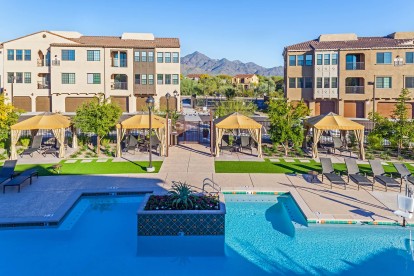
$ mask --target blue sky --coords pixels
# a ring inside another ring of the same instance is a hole
[[[259,0],[249,1],[243,0],[179,1],[169,0],[148,1],[134,0],[98,1],[94,0],[48,1],[42,0],[32,1],[24,0],[18,1],[0,0],[2,28],[0,30],[0,42],[41,30],[69,30],[78,31],[85,35],[119,35],[123,32],[151,32],[160,37],[180,37],[183,56],[197,50],[213,58],[225,58],[247,62],[251,61],[266,67],[271,67],[283,64],[282,53],[284,46],[316,38],[320,33],[341,33],[354,32],[361,36],[382,36],[397,31],[414,31],[413,13],[414,9],[414,1],[410,0],[368,0],[328,1],[292,0],[288,1],[268,0]]]

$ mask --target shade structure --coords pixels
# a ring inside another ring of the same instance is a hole
[[[71,125],[71,122],[69,118],[58,113],[45,113],[43,114],[37,115],[15,124],[11,126],[11,154],[10,159],[17,159],[16,145],[19,138],[22,130],[38,130],[42,129],[46,130],[50,129],[53,133],[57,140],[60,144],[59,153],[59,157],[64,157],[65,151],[64,147],[65,129]]]
[[[340,130],[343,134],[347,131],[354,131],[356,137],[359,145],[359,158],[363,160],[365,157],[365,153],[363,144],[364,142],[364,126],[360,124],[350,120],[344,117],[331,112],[331,113],[321,115],[309,118],[305,122],[305,126],[308,132],[310,128],[313,128],[313,138],[312,155],[313,159],[318,157],[318,150],[317,145],[321,135],[324,130]]]
[[[116,152],[118,158],[122,155],[121,142],[125,136],[126,130],[135,129],[149,129],[149,114],[137,114],[121,122],[116,125],[117,131],[117,139]],[[165,154],[166,142],[166,119],[156,115],[152,114],[151,117],[151,126],[154,130],[157,136],[161,143],[161,147],[160,154],[163,155]]]
[[[261,140],[261,133],[262,125],[251,118],[237,112],[230,114],[215,120],[216,137],[215,146],[215,155],[218,157],[220,153],[219,144],[224,134],[224,130],[229,129],[244,129],[248,130],[253,140],[257,142],[258,146],[258,157],[262,157]]]

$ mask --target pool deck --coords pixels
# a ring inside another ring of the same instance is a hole
[[[159,173],[155,174],[90,175],[68,176],[47,176],[35,178],[32,185],[23,185],[20,194],[13,188],[8,188],[5,194],[0,193],[0,225],[15,224],[44,224],[55,225],[60,221],[82,194],[105,193],[147,192],[164,193],[171,187],[171,181],[182,181],[201,189],[203,179],[211,178],[222,187],[223,191],[230,192],[288,192],[292,195],[307,218],[309,222],[322,223],[351,223],[360,222],[372,224],[391,223],[401,223],[402,219],[392,213],[397,207],[397,188],[390,188],[386,193],[383,186],[377,183],[373,193],[369,187],[362,187],[358,192],[357,185],[351,181],[346,190],[341,186],[335,185],[331,190],[328,182],[310,183],[306,176],[300,175],[272,174],[244,174],[214,173],[214,158],[209,155],[208,148],[200,145],[174,147],[170,149],[170,157],[166,158]],[[408,222],[414,226],[414,218]]]

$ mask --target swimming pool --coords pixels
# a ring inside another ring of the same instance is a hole
[[[227,214],[226,219],[226,239],[215,237],[153,237],[143,240],[138,239],[136,232],[136,211],[143,197],[85,197],[81,199],[58,228],[5,229],[0,231],[0,275],[172,275],[258,275],[281,274],[327,274],[344,275],[348,274],[409,275],[414,274],[414,262],[409,252],[409,230],[398,227],[391,227],[359,225],[312,225],[306,226],[306,222],[290,196],[226,195]]]

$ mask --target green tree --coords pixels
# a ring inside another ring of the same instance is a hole
[[[228,100],[231,100],[236,97],[237,92],[236,88],[235,88],[231,86],[230,86],[226,88],[224,92],[225,95]]]
[[[227,101],[223,101],[218,104],[215,113],[216,116],[220,117],[236,112],[238,112],[242,114],[247,116],[251,115],[256,111],[257,107],[256,105],[251,102],[248,102],[240,100],[229,100]]]
[[[0,94],[0,142],[5,143],[9,142],[10,126],[12,125],[16,123],[17,123],[20,113],[14,106],[9,103],[6,103],[6,99],[4,95],[5,94]]]
[[[97,153],[100,154],[100,144],[101,140],[115,125],[119,119],[122,113],[121,109],[118,104],[111,102],[110,99],[105,100],[103,97],[97,97],[95,100],[88,102],[83,103],[76,111],[76,114],[74,118],[74,122],[76,127],[81,129],[84,132],[95,133],[97,136]]]
[[[303,141],[304,137],[304,130],[302,121],[305,116],[309,115],[309,110],[305,103],[302,101],[295,105],[285,99],[271,99],[268,106],[268,114],[270,121],[270,129],[269,131],[271,140],[275,144],[280,144],[284,149],[286,157],[287,156],[291,147],[299,147]]]

